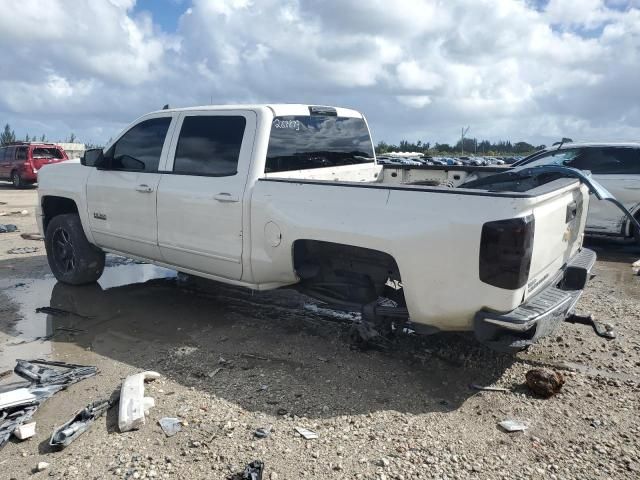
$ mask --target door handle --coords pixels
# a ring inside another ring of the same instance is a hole
[[[153,188],[145,184],[141,184],[136,187],[136,191],[143,193],[149,193],[153,192]]]
[[[233,196],[229,193],[220,193],[216,195],[214,195],[214,199],[220,202],[227,203],[235,203],[239,201],[239,197]]]

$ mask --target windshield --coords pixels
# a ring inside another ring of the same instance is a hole
[[[549,153],[548,152],[530,159],[519,162],[514,166],[518,167],[523,166],[532,167],[544,165],[549,165],[572,166],[572,162],[580,154],[579,150],[573,149],[568,149],[566,150],[560,150]]]
[[[62,159],[63,157],[62,152],[58,149],[53,147],[47,148],[40,147],[38,148],[34,148],[32,154],[32,158],[49,158]]]
[[[272,123],[271,133],[267,155],[265,173],[369,163],[374,163],[373,148],[366,122],[361,118],[352,118],[329,116],[284,116],[275,118]]]

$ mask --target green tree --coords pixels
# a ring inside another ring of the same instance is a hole
[[[68,143],[74,143],[76,139],[75,133],[74,135],[73,131],[70,135],[69,140],[68,138]]]
[[[9,124],[5,124],[4,130],[0,136],[0,145],[5,145],[16,141],[15,132],[11,129]]]
[[[41,138],[40,139],[41,142],[45,142],[46,141],[46,137],[45,134],[42,134]]]
[[[25,137],[25,142],[29,142],[30,141],[30,137],[28,133],[27,133]]]

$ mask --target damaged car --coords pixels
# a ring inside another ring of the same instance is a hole
[[[542,170],[525,177],[466,184],[468,166],[380,165],[376,160],[367,122],[362,114],[350,109],[308,105],[252,105],[244,106],[212,106],[160,110],[137,119],[103,149],[87,151],[81,162],[45,166],[40,172],[37,217],[52,272],[59,281],[74,285],[95,282],[102,274],[107,251],[202,277],[258,290],[292,286],[334,308],[360,311],[368,329],[385,335],[405,328],[428,334],[443,331],[473,331],[479,340],[497,350],[519,351],[550,332],[571,313],[589,277],[597,256],[582,245],[590,192],[594,185],[571,173]],[[498,175],[505,168],[493,167]]]

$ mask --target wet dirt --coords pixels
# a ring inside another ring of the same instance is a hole
[[[0,371],[14,367],[16,358],[43,358],[98,366],[100,374],[53,396],[36,414],[37,436],[24,442],[11,441],[0,453],[6,478],[178,478],[193,479],[226,478],[257,457],[266,462],[266,478],[397,478],[637,478],[640,466],[638,407],[640,394],[640,277],[634,277],[630,265],[640,257],[638,247],[600,242],[589,244],[599,252],[596,274],[578,305],[578,313],[590,313],[615,327],[618,337],[610,342],[595,336],[589,327],[564,324],[556,334],[517,356],[499,355],[478,345],[470,335],[401,336],[388,351],[353,350],[345,315],[327,310],[293,290],[253,292],[212,282],[190,281],[170,270],[111,256],[99,284],[75,288],[54,281],[42,253],[20,258],[4,254],[6,247],[30,242],[12,237],[0,237]],[[127,374],[156,369],[163,377],[145,388],[156,401],[142,430],[119,434],[114,410],[63,452],[52,452],[47,445],[50,432],[91,401],[111,396]],[[534,397],[523,384],[527,369],[540,365],[566,369],[567,381],[561,392],[547,401]],[[167,439],[157,422],[164,417],[179,417],[184,423],[182,431]],[[496,426],[507,417],[527,421],[527,432],[507,435]],[[1,200],[32,207],[34,191]],[[471,383],[508,388],[509,392],[478,392],[468,387]],[[304,427],[319,433],[319,440],[304,441],[293,428]],[[255,439],[255,430],[273,426],[269,439]],[[35,474],[31,471],[40,460],[52,464],[48,471]],[[35,231],[32,215],[20,220],[22,230]],[[15,384],[17,376],[2,379],[2,386]]]

